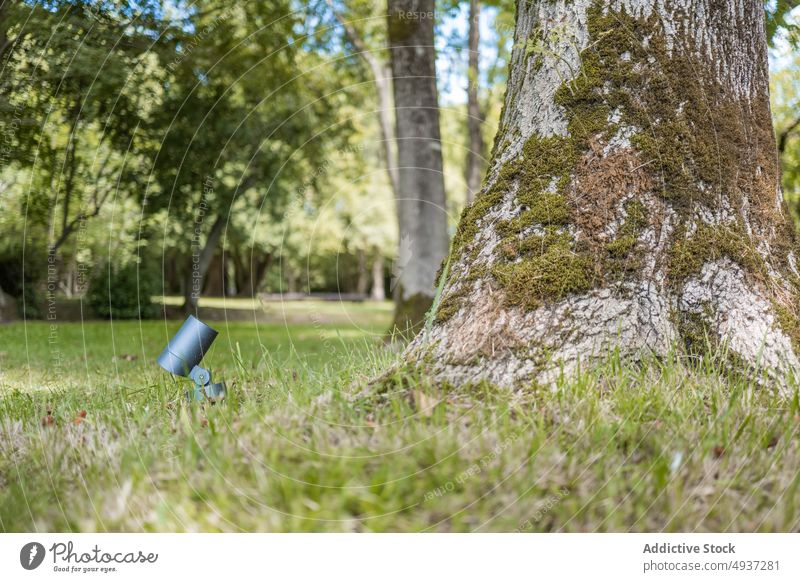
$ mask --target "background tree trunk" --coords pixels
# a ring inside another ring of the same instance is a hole
[[[386,298],[385,292],[384,269],[384,258],[379,249],[374,249],[374,255],[372,265],[372,284],[370,296],[370,299],[374,301],[384,301]]]
[[[219,245],[225,226],[225,220],[222,215],[218,215],[206,239],[205,243],[200,250],[199,254],[190,253],[189,268],[187,272],[184,287],[184,311],[188,314],[196,314],[200,295],[203,289],[207,272],[212,259]]]
[[[482,133],[482,124],[484,119],[479,100],[479,53],[480,31],[480,5],[479,0],[470,0],[468,39],[468,86],[467,91],[468,103],[467,122],[469,141],[469,147],[466,158],[465,173],[467,189],[466,204],[471,204],[480,187],[484,158],[484,143]]]
[[[260,253],[252,249],[248,250],[243,250],[240,248],[232,247],[230,255],[233,262],[237,295],[247,297],[256,297],[262,282],[271,263],[273,256],[269,253]]]
[[[225,293],[225,283],[226,277],[225,270],[225,262],[223,254],[218,251],[212,257],[205,275],[202,289],[204,295],[212,297],[222,297]]]
[[[798,369],[798,246],[780,191],[775,139],[771,124],[763,2],[759,0],[720,2],[713,0],[618,0],[611,2],[546,0],[518,3],[515,39],[501,124],[484,190],[464,213],[454,241],[448,277],[432,330],[417,337],[406,354],[410,361],[430,361],[432,375],[458,383],[485,379],[506,386],[549,380],[618,348],[624,356],[666,355],[675,346],[687,353],[726,347],[730,364],[740,369],[762,367],[777,375]]]
[[[17,319],[17,311],[16,300],[12,297],[4,292],[2,288],[0,288],[0,322],[8,322]]]
[[[393,194],[397,199],[399,188],[399,179],[397,169],[397,157],[395,135],[392,119],[393,109],[391,67],[371,51],[351,22],[336,11],[333,0],[327,0],[328,5],[336,18],[343,27],[347,38],[367,65],[376,87],[376,94],[378,99],[379,113],[378,118],[382,141],[385,167]]]
[[[394,328],[402,332],[418,329],[433,301],[437,271],[448,250],[447,226],[435,67],[434,30],[434,0],[388,0],[388,30],[393,80],[398,158],[398,180],[399,254],[395,267],[397,286]]]
[[[357,274],[355,291],[357,295],[366,296],[369,285],[369,271],[367,263],[367,257],[365,249],[359,249],[357,252]]]

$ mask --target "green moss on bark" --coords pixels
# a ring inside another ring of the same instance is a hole
[[[648,214],[640,195],[646,192],[659,196],[674,213],[669,219],[678,226],[667,243],[667,283],[677,290],[708,261],[727,256],[739,264],[752,279],[767,280],[769,269],[756,248],[757,241],[739,224],[693,226],[695,232],[687,238],[685,230],[695,223],[697,205],[716,211],[723,198],[731,204],[730,214],[746,213],[757,233],[776,225],[770,245],[781,262],[796,244],[795,236],[774,204],[776,167],[763,144],[772,141],[768,102],[760,96],[741,111],[741,99],[718,81],[714,70],[691,56],[698,49],[686,45],[670,52],[657,14],[643,20],[608,9],[606,3],[598,2],[587,12],[589,39],[574,79],[561,84],[554,101],[565,109],[568,136],[532,136],[523,146],[522,155],[502,168],[493,186],[465,211],[454,242],[451,263],[455,263],[476,240],[487,212],[502,203],[513,190],[518,211],[515,217],[495,224],[500,262],[488,268],[493,280],[506,292],[508,302],[531,310],[564,296],[639,275],[645,255],[641,236],[650,225],[658,232],[666,216]],[[613,241],[605,241],[596,220],[588,224],[581,215],[580,197],[608,195],[600,220],[614,219],[619,192],[631,192],[635,197],[624,205],[625,217]],[[625,169],[601,152],[612,139],[629,140],[629,150],[636,162]],[[443,300],[438,317],[445,320],[458,310],[468,289],[463,270],[452,277],[462,277],[458,292]],[[611,173],[638,172],[644,179],[630,188],[626,184],[615,190],[614,177],[599,173],[606,168]],[[800,324],[784,311],[779,313],[780,326],[791,335],[800,335]],[[575,192],[587,175],[607,191]],[[607,167],[598,169],[598,161],[607,160]],[[689,36],[679,41],[692,45]],[[516,95],[504,103],[513,105]]]
[[[719,226],[710,227],[702,223],[691,236],[686,237],[683,228],[674,234],[676,239],[669,253],[668,275],[673,286],[679,288],[693,275],[698,275],[706,263],[727,257],[737,263],[744,271],[762,278],[766,276],[766,266],[764,260],[755,248],[750,238],[739,225]]]
[[[713,310],[710,305],[702,305],[702,311],[696,312],[678,312],[674,314],[678,334],[687,353],[694,355],[702,355],[706,353],[716,353],[718,345],[715,334],[709,324],[713,317]]]
[[[438,323],[446,321],[455,315],[461,307],[463,302],[463,297],[457,293],[450,293],[443,298],[440,303],[436,313],[435,320]]]
[[[643,254],[639,249],[639,238],[648,224],[645,205],[639,200],[633,199],[625,203],[624,207],[626,216],[618,231],[615,239],[606,245],[606,250],[608,254],[605,271],[610,278],[613,274],[624,275],[628,273],[638,271],[643,265]]]
[[[576,293],[588,290],[594,285],[592,263],[589,257],[575,251],[573,242],[569,234],[557,232],[551,228],[544,236],[530,236],[521,243],[522,260],[514,263],[497,265],[492,270],[493,275],[506,291],[506,302],[511,305],[518,305],[530,310],[535,309],[546,301],[559,299],[571,293]]]
[[[563,85],[556,94],[556,101],[570,112],[570,135],[577,140],[600,134],[609,139],[621,124],[639,129],[631,138],[633,145],[654,167],[664,199],[686,206],[693,202],[715,203],[720,190],[728,186],[724,169],[740,165],[743,144],[747,141],[741,113],[710,71],[686,54],[693,49],[669,51],[656,14],[647,19],[637,19],[623,12],[608,11],[604,14],[598,5],[589,10],[588,26],[591,42],[581,55],[581,70],[574,80]],[[608,122],[612,113],[617,113],[618,123]]]
[[[795,302],[793,309],[773,301],[773,307],[775,310],[777,321],[782,331],[788,336],[791,341],[796,353],[800,353],[800,319],[797,314],[799,305]]]
[[[501,169],[497,178],[491,188],[477,196],[474,202],[463,210],[453,241],[449,260],[450,264],[455,264],[470,244],[474,243],[480,230],[480,221],[496,206],[501,203],[505,195],[511,190],[518,171],[518,163],[510,163]],[[448,262],[447,258],[443,264]]]

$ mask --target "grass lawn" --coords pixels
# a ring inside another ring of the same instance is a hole
[[[800,526],[800,414],[797,396],[782,397],[739,378],[726,377],[712,357],[689,366],[672,360],[635,368],[610,358],[604,366],[550,389],[538,388],[512,393],[487,387],[438,389],[415,377],[396,378],[394,391],[364,394],[364,384],[398,359],[379,342],[392,314],[386,305],[305,302],[289,305],[272,321],[214,321],[221,334],[204,363],[229,384],[230,398],[222,405],[190,405],[181,397],[188,383],[169,377],[153,361],[181,321],[64,323],[52,329],[46,321],[0,325],[0,530],[5,531],[629,531],[796,531]]]

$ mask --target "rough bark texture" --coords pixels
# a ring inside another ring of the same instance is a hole
[[[448,250],[447,227],[435,66],[435,50],[433,42],[434,0],[388,0],[388,27],[396,116],[399,190],[398,209],[400,243],[395,272],[398,288],[394,327],[401,332],[419,327],[434,298],[437,271]]]
[[[479,0],[470,0],[468,39],[468,76],[467,101],[468,113],[467,122],[469,142],[469,147],[466,158],[465,174],[467,189],[466,203],[471,204],[480,187],[484,163],[484,142],[482,134],[482,124],[484,119],[479,100],[479,53],[480,31],[480,5]]]
[[[776,377],[798,367],[798,274],[795,234],[782,200],[768,94],[767,52],[763,3],[759,0],[621,0],[611,1],[518,1],[516,32],[504,109],[486,182],[474,204],[465,210],[455,237],[445,287],[432,330],[417,337],[406,354],[411,362],[425,362],[436,377],[458,383],[485,380],[509,386],[536,381],[545,382],[618,348],[626,356],[663,355],[676,346],[687,353],[725,346],[733,367],[766,369]]]

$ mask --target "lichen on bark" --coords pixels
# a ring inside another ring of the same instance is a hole
[[[488,379],[507,385],[544,377],[615,347],[633,356],[646,352],[664,353],[677,343],[698,348],[701,335],[731,348],[738,363],[763,364],[779,374],[796,365],[800,323],[794,315],[798,304],[797,241],[781,200],[769,107],[763,32],[754,19],[764,15],[756,1],[664,0],[657,11],[651,2],[633,0],[520,3],[506,101],[484,191],[464,213],[450,253],[448,277],[433,330],[413,342],[407,357],[434,350],[439,374],[452,380]],[[526,32],[546,40],[533,60],[523,40]],[[747,298],[748,306],[734,301],[736,294]]]

